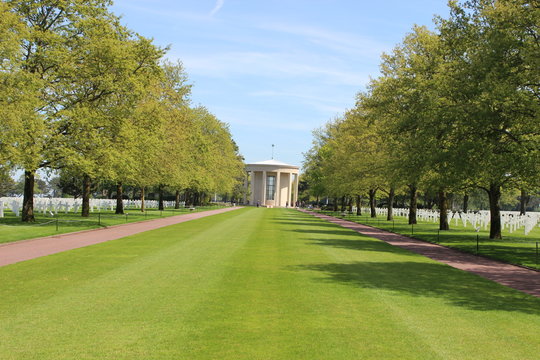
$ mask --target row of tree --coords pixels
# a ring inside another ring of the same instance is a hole
[[[80,177],[83,183],[83,216],[88,216],[91,184],[100,178],[117,183],[117,212],[122,213],[122,185],[127,183],[141,188],[143,200],[145,187],[154,186],[181,191],[187,189],[198,192],[231,192],[242,175],[243,161],[227,127],[204,107],[191,105],[189,98],[191,88],[181,63],[172,63],[164,59],[167,49],[156,46],[151,40],[133,32],[121,24],[119,18],[109,11],[110,0],[5,0],[0,3],[0,166],[11,169],[16,168],[24,169],[25,183],[22,221],[34,221],[33,206],[35,172],[45,169],[61,169],[65,173]]]
[[[540,3],[528,0],[473,0],[459,3],[450,1],[450,15],[447,19],[437,18],[435,32],[417,25],[392,52],[382,56],[381,75],[370,82],[367,91],[358,94],[355,107],[315,132],[313,146],[305,156],[306,178],[313,196],[356,197],[358,204],[363,194],[369,194],[373,217],[376,191],[385,191],[388,197],[388,219],[392,219],[392,208],[396,192],[405,191],[409,193],[409,223],[416,223],[418,189],[437,194],[441,230],[448,229],[448,193],[462,193],[466,209],[468,191],[475,188],[483,189],[488,195],[491,217],[490,238],[501,238],[500,201],[502,189],[520,189],[525,200],[528,192],[539,191],[540,184]]]

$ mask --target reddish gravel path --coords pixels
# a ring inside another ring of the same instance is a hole
[[[463,253],[446,247],[418,240],[405,236],[389,232],[353,222],[316,213],[303,211],[317,217],[339,225],[346,228],[351,229],[368,236],[379,239],[388,243],[425,256],[453,267],[473,273],[507,286],[540,298],[540,272],[535,271],[504,263],[498,261]]]
[[[241,207],[232,207],[180,215],[134,223],[118,225],[100,229],[89,230],[75,233],[71,233],[20,241],[12,243],[0,244],[0,266],[3,266],[31,259],[56,253],[100,243],[159,228],[238,209]]]

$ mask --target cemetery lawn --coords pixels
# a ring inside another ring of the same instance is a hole
[[[168,208],[162,211],[155,209],[147,209],[145,214],[138,209],[126,209],[124,215],[117,215],[112,211],[91,212],[89,218],[82,218],[80,213],[67,213],[60,212],[54,216],[48,216],[41,213],[35,213],[36,220],[34,224],[23,223],[19,217],[9,210],[5,210],[5,217],[0,219],[0,244],[10,242],[41,237],[86,230],[140,221],[148,220],[194,212],[216,209],[221,206],[208,206],[204,207],[198,207],[192,211],[187,208],[176,209]]]
[[[540,269],[540,253],[537,253],[537,246],[540,246],[540,227],[536,226],[529,234],[525,236],[522,228],[511,233],[506,229],[502,230],[503,240],[489,240],[489,228],[478,231],[478,234],[469,222],[465,228],[460,221],[457,225],[455,220],[450,220],[450,231],[438,231],[439,226],[438,222],[433,222],[418,220],[418,224],[411,228],[406,217],[395,217],[395,222],[387,221],[385,217],[371,218],[365,215],[360,216],[352,215],[341,216],[341,212],[318,211],[327,215],[343,218],[351,221],[423,240],[453,248],[473,254],[477,254],[477,234],[479,239],[478,246],[478,255],[517,265],[528,267],[534,269]]]
[[[310,359],[534,359],[540,352],[540,299],[450,267],[291,209],[244,208],[96,245],[10,265],[0,268],[0,359],[11,359]]]

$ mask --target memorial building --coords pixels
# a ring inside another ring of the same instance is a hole
[[[299,166],[290,165],[273,159],[255,163],[247,164],[246,169],[248,176],[245,185],[248,189],[246,193],[249,198],[249,204],[270,207],[290,207],[295,205],[298,199],[298,186]]]

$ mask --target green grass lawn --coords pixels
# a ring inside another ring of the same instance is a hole
[[[403,217],[395,217],[395,221],[386,221],[386,217],[371,218],[365,214],[361,216],[351,215],[341,216],[342,212],[320,211],[322,213],[333,216],[337,216],[345,219],[416,238],[454,248],[471,253],[476,254],[478,250],[479,255],[526,267],[540,269],[540,254],[537,255],[537,243],[540,243],[540,227],[535,227],[526,237],[522,228],[510,233],[507,228],[503,232],[503,240],[489,240],[489,227],[478,232],[469,223],[465,228],[460,221],[457,225],[454,220],[450,220],[450,231],[439,231],[439,224],[437,223],[419,220],[415,226],[408,225],[408,220]],[[477,234],[479,240],[477,245]]]
[[[89,218],[82,218],[80,213],[68,213],[60,212],[55,216],[50,216],[40,213],[36,213],[36,222],[32,224],[23,223],[20,218],[10,211],[5,211],[5,217],[0,219],[0,243],[4,243],[34,238],[97,228],[110,226],[132,222],[142,221],[194,212],[220,208],[218,206],[208,206],[204,207],[198,207],[193,211],[188,208],[175,209],[173,208],[168,208],[162,211],[155,209],[148,209],[144,214],[138,209],[126,209],[124,215],[117,215],[112,211],[91,212]]]
[[[295,210],[244,208],[239,210],[196,220],[113,241],[15,264],[0,268],[0,359],[265,359],[535,359],[540,352],[540,299],[519,292],[320,220]]]

